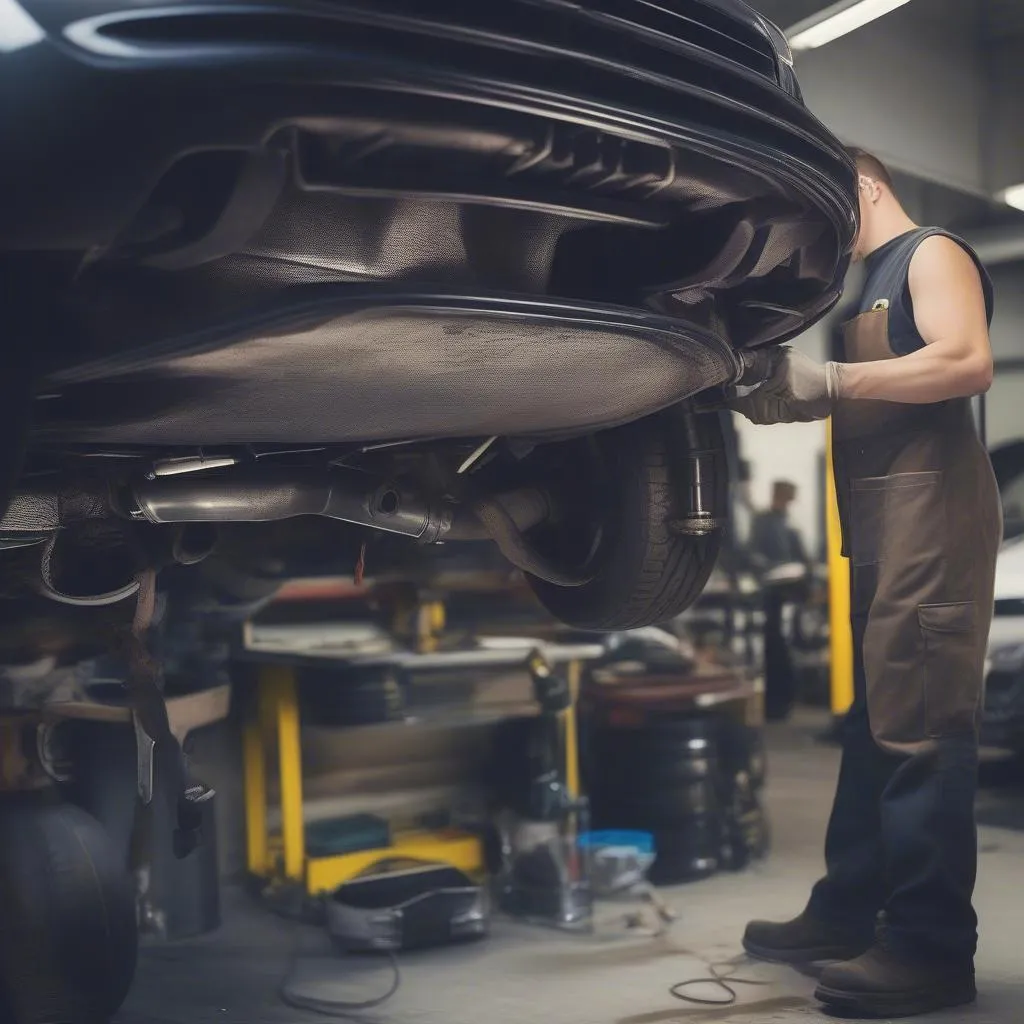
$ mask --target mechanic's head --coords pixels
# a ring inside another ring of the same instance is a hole
[[[855,147],[849,147],[847,151],[857,164],[860,227],[854,250],[854,260],[859,261],[896,235],[913,226],[896,194],[892,176],[885,164],[872,154]]]
[[[782,512],[786,512],[797,496],[797,488],[792,482],[785,480],[778,480],[773,483],[771,505],[773,511]]]

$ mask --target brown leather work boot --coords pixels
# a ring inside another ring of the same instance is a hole
[[[829,966],[822,974],[814,997],[842,1015],[881,1017],[907,1017],[972,1003],[977,998],[973,965],[909,959],[879,943],[857,959]]]
[[[822,961],[851,960],[859,956],[871,947],[873,938],[870,932],[864,933],[815,918],[806,911],[794,920],[783,923],[754,921],[747,926],[743,940],[744,949],[750,956],[764,961],[794,965],[804,965]]]

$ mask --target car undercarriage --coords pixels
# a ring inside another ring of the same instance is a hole
[[[136,835],[151,835],[155,777],[167,790],[177,854],[194,849],[212,790],[192,780],[170,697],[225,692],[225,652],[189,660],[258,607],[312,550],[334,576],[386,570],[422,579],[440,545],[492,545],[554,618],[581,630],[618,631],[672,620],[699,596],[716,562],[729,505],[720,389],[745,382],[755,350],[789,341],[837,303],[858,222],[853,163],[841,145],[804,107],[783,34],[738,0],[682,0],[663,6],[638,0],[377,0],[254,0],[248,3],[7,0],[0,32],[0,90],[18,100],[0,109],[0,266],[4,327],[0,370],[0,853],[43,865],[75,835],[95,870],[80,895],[96,904],[73,949],[58,931],[17,985],[16,998],[47,1002],[51,974],[75,997],[74,1024],[108,1020],[128,991],[147,887]],[[75,774],[53,728],[54,715],[100,713],[134,725],[138,815],[131,827],[133,879],[89,813],[46,796]],[[22,906],[15,890],[0,895],[5,916]]]
[[[558,2],[342,4],[310,1],[285,4],[131,7],[112,3],[25,5],[26,30],[39,38],[6,57],[4,75],[60,84],[62,108],[41,118],[48,92],[29,88],[4,117],[5,136],[16,141],[2,171],[9,196],[0,245],[13,323],[4,398],[12,428],[3,471],[9,505],[0,525],[13,579],[36,561],[34,590],[67,606],[127,599],[144,568],[208,557],[231,524],[324,515],[362,533],[384,530],[424,543],[490,538],[529,577],[555,615],[596,629],[640,625],[681,610],[703,585],[721,507],[722,460],[713,417],[696,415],[692,399],[741,375],[744,350],[789,339],[835,305],[855,224],[850,164],[841,148],[803,108],[779,33],[739,4],[689,2],[676,11],[608,0],[574,8]],[[660,543],[696,565],[665,594],[650,586],[650,549],[616,561],[623,536],[651,518],[650,493],[600,521],[598,496],[634,482],[658,490]],[[618,610],[590,596],[609,572],[624,597]],[[628,467],[627,443],[648,461]]]

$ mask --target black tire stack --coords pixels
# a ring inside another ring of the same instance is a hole
[[[739,870],[768,851],[768,830],[760,798],[765,776],[765,756],[759,732],[722,715],[660,715],[628,728],[604,723],[593,726],[587,759],[589,792],[595,828],[636,829],[654,833],[657,858],[648,875],[658,885],[675,884],[707,877],[722,869]]]

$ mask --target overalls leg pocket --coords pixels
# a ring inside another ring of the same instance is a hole
[[[924,653],[925,719],[928,736],[935,738],[970,733],[976,728],[982,693],[981,681],[978,619],[976,602],[969,601],[937,604],[923,604],[918,607],[918,618]]]

